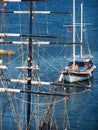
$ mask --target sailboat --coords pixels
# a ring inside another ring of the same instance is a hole
[[[40,2],[46,2],[46,0],[1,0],[0,3],[3,8],[3,12],[0,12],[6,14],[6,18],[8,16],[12,17],[12,21],[7,19],[6,22],[8,22],[8,28],[6,32],[3,29],[0,33],[1,38],[0,44],[5,45],[5,44],[9,45],[11,49],[13,49],[17,54],[11,57],[0,56],[0,129],[3,130],[9,129],[10,130],[59,130],[57,129],[68,130],[70,127],[70,125],[66,103],[68,98],[68,94],[66,93],[66,89],[69,85],[61,84],[61,77],[59,77],[57,81],[54,79],[54,75],[49,73],[51,70],[49,69],[51,65],[49,64],[53,61],[49,59],[49,55],[45,56],[45,48],[40,47],[56,43],[55,38],[56,40],[60,37],[52,35],[53,36],[48,35],[43,35],[37,32],[37,23],[36,24],[37,17],[34,15],[39,15],[56,14],[60,13],[62,14],[66,14],[70,15],[70,12],[63,12],[47,11],[46,6],[45,7],[46,11],[36,11],[36,2],[40,3],[40,7],[44,8],[43,7]],[[84,86],[84,84],[80,85],[80,83],[77,87],[79,89]],[[39,22],[43,22],[45,28],[44,20],[40,18]],[[88,85],[84,88],[91,88]],[[48,79],[51,77],[52,81]],[[4,38],[8,36],[8,39]],[[51,40],[49,41],[43,39],[45,39]],[[61,44],[66,44],[65,42]],[[33,26],[34,23],[36,26]],[[75,90],[74,94],[77,91]],[[74,87],[74,85],[70,87]],[[72,88],[70,91],[72,92]],[[35,31],[36,33],[32,32]],[[47,22],[47,16],[46,19]],[[52,40],[49,39],[54,39]]]
[[[80,54],[78,55],[76,55],[76,29],[77,24],[76,21],[76,15],[75,0],[73,0],[73,54],[72,54],[73,56],[71,60],[70,59],[67,66],[64,66],[66,67],[62,70],[61,70],[60,74],[60,78],[64,80],[64,81],[71,82],[76,82],[86,80],[91,78],[92,76],[92,74],[94,70],[96,67],[93,61],[93,55],[92,57],[90,50],[89,53],[88,55],[84,55],[83,52],[83,28],[85,24],[84,22],[83,24],[83,2],[81,5],[81,24],[79,24],[77,25],[81,27],[81,35],[80,46],[79,44],[80,48]]]
[[[35,2],[45,2],[45,0],[31,0],[27,4],[28,0],[1,0],[1,6],[3,6],[3,13],[7,15],[12,15],[12,18],[14,22],[13,26],[11,24],[11,19],[9,23],[8,29],[6,33],[2,31],[1,32],[0,34],[5,40],[0,42],[0,43],[4,45],[4,43],[10,46],[16,53],[16,55],[12,57],[8,57],[5,61],[5,57],[1,56],[0,65],[0,129],[2,130],[6,129],[23,130],[43,130],[58,129],[58,128],[62,129],[66,129],[70,127],[68,117],[67,109],[66,104],[66,99],[67,95],[64,88],[62,91],[61,87],[57,87],[60,85],[58,82],[50,81],[46,81],[47,77],[50,75],[46,74],[45,63],[47,61],[45,60],[41,57],[42,53],[41,50],[45,50],[40,48],[41,45],[54,44],[54,42],[40,41],[40,39],[58,39],[58,36],[43,35],[39,35],[35,33],[33,33],[33,28],[36,31],[37,26],[33,27],[33,21],[35,24],[36,17],[35,19],[35,14],[40,14],[59,13],[61,12],[41,11],[35,11]],[[58,113],[58,109],[62,110],[62,113],[60,112],[61,115],[64,116],[58,124],[56,119],[55,112]],[[39,60],[45,61],[42,64],[43,70],[41,71],[42,75],[39,74],[41,64],[39,64]],[[58,106],[58,103],[61,103],[63,101],[64,103],[64,109],[59,108],[61,105]],[[13,11],[13,9],[17,9],[17,4],[18,6],[19,11]],[[19,33],[13,33],[15,32],[17,28]],[[5,37],[9,37],[6,42]],[[26,8],[28,5],[29,9],[27,11]],[[43,78],[43,73],[47,75],[45,76]],[[61,122],[65,122],[62,125],[61,127]],[[71,13],[65,12],[69,15]],[[24,21],[26,21],[26,25],[25,23],[23,24]],[[19,23],[17,24],[18,20],[19,18]],[[19,3],[23,2],[22,5]],[[10,8],[8,7],[9,5],[10,3]],[[24,18],[24,20],[22,16],[26,17]],[[17,27],[15,29],[14,26],[15,26]],[[11,32],[9,34],[8,31],[9,31]],[[55,98],[58,97],[58,100]],[[21,8],[23,9],[21,12]],[[39,58],[38,62],[37,58]]]

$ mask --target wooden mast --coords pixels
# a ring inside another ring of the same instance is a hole
[[[29,38],[28,53],[28,68],[31,67],[32,67],[33,60],[32,53],[33,53],[32,50],[32,36],[31,38],[32,34],[32,17],[33,13],[32,15],[33,5],[33,1],[42,1],[40,0],[30,0],[29,4],[30,8],[30,13],[29,28]],[[28,101],[27,106],[27,130],[30,130],[30,122],[31,108],[31,93],[29,93],[27,95],[27,103]],[[27,90],[30,92],[31,90],[32,82],[31,84],[32,76],[32,69],[28,69],[28,77]],[[24,1],[26,0],[22,0]]]
[[[28,93],[27,96],[27,103],[28,101],[27,106],[27,130],[31,129],[30,128],[30,121],[31,107],[31,93]],[[28,53],[28,67],[31,67],[32,65],[33,60],[32,57],[32,37],[29,36],[29,40]],[[33,4],[31,0],[30,2],[30,15],[29,28],[29,34],[32,35],[32,8]],[[27,90],[30,91],[31,91],[31,81],[32,73],[32,69],[28,69],[28,79]]]

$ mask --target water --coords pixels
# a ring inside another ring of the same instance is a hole
[[[92,25],[91,26],[87,26],[88,36],[88,42],[89,40],[91,50],[94,56],[94,61],[97,67],[94,72],[94,75],[91,82],[92,89],[90,91],[82,92],[82,91],[75,94],[76,90],[75,88],[71,90],[69,90],[73,93],[69,97],[67,101],[67,109],[69,117],[70,125],[70,130],[98,130],[98,84],[97,86],[98,80],[98,57],[97,59],[98,53],[98,43],[97,45],[98,37],[98,1],[96,0],[86,0],[82,0],[84,4],[84,19],[86,23],[91,23]],[[40,63],[40,68],[41,66],[40,75],[41,79],[45,81],[55,81],[59,76],[59,70],[65,66],[66,62],[66,60],[64,60],[64,56],[68,57],[70,48],[69,48],[68,52],[65,46],[56,45],[46,46],[42,45],[44,46],[39,46],[39,50],[40,56],[39,61],[36,60],[36,54],[35,58],[35,62],[41,62]],[[11,97],[14,97],[8,100],[9,95],[7,94],[0,94],[0,97],[1,101],[3,100],[2,106],[3,110],[3,121],[2,130],[8,129],[10,130],[17,129],[17,119],[18,121],[22,120],[22,123],[26,124],[25,118],[26,120],[26,114],[24,117],[23,115],[26,111],[26,106],[25,102],[21,105],[20,95],[18,94],[15,99],[15,95],[12,94]],[[52,15],[45,16],[41,15],[35,30],[39,27],[40,27],[39,33],[40,31],[43,34],[47,32],[46,26],[47,27],[48,25],[48,29],[49,35],[59,35],[61,36],[59,40],[57,41],[66,41],[71,42],[72,40],[72,34],[67,33],[68,27],[67,27],[62,26],[65,24],[71,24],[72,17],[67,15],[62,15],[54,14],[56,15],[50,14]],[[22,64],[20,61],[22,56],[18,57],[18,52],[19,53],[21,53],[21,51],[17,45],[17,48],[14,44],[14,46],[7,46],[12,50],[16,50],[16,55],[12,57],[7,58],[3,57],[5,65],[8,60],[8,65],[10,68],[8,75],[7,74],[5,70],[4,75],[6,75],[4,76],[17,78],[18,75],[20,70],[14,69],[13,70],[14,65],[15,67]],[[64,130],[66,121],[63,120],[65,120],[64,113],[66,110],[64,105],[65,104],[59,101],[63,99],[59,97],[56,99],[56,103],[54,108],[55,112],[54,113],[55,117],[56,118],[52,117],[51,122],[55,124],[57,123],[58,125],[58,129],[60,130]],[[48,1],[47,5],[39,4],[34,7],[38,6],[42,11],[42,8],[47,6],[47,10],[60,11],[72,11],[72,0],[59,0],[61,1],[55,0],[48,0]],[[23,15],[22,17],[21,15],[22,21],[16,22],[18,21],[20,16],[13,15],[13,19],[11,22],[8,17],[7,19],[8,23],[8,28],[9,32],[14,32],[14,31],[18,33],[21,32],[28,33],[28,28],[26,24],[27,23],[28,25],[27,18],[30,18]],[[11,104],[13,99],[17,102],[15,106],[17,112],[21,111],[20,115],[18,115],[13,121],[13,118],[16,114],[14,110],[10,111],[12,110],[14,102],[13,104]],[[6,9],[11,10],[15,9],[17,10],[19,9],[18,4],[14,5],[15,4],[9,3],[9,7],[6,7]],[[79,13],[81,0],[77,0],[79,1],[76,1],[76,6],[79,15]],[[44,99],[43,101],[47,102],[50,98],[42,97],[44,98],[40,99],[39,100],[37,96],[36,98],[38,101]],[[40,90],[49,91],[50,88],[46,87],[40,88],[38,89]],[[23,3],[19,8],[26,9],[27,4]],[[35,120],[32,120],[32,130],[34,130],[36,126],[34,124]],[[45,109],[46,105],[45,106],[41,106],[43,111],[42,110],[43,115],[44,115],[46,111]],[[21,86],[20,84],[16,85],[10,84],[15,87],[20,88]],[[36,105],[36,109],[33,104],[31,109],[35,109],[33,112],[39,107],[37,106]],[[16,29],[19,28],[19,23],[23,23],[25,24],[21,24],[21,29]],[[15,28],[10,24],[16,24]],[[26,45],[23,49],[25,50],[27,49]],[[26,59],[26,53],[25,52],[24,59]],[[33,90],[38,90],[35,86]],[[49,19],[48,23],[46,24],[47,19]],[[42,20],[44,24],[40,24]],[[34,98],[31,102],[35,102]],[[62,89],[57,90],[62,92]],[[39,16],[37,16],[36,20],[37,20]],[[45,21],[43,21],[43,20],[45,17]],[[25,129],[25,124],[23,128]],[[19,58],[17,60],[16,57],[17,57]],[[25,20],[23,17],[25,16]],[[80,17],[81,16],[79,16],[78,21]],[[44,56],[45,60],[43,58]],[[54,129],[56,129],[55,126]],[[41,40],[43,39],[38,39]],[[66,54],[67,51],[67,56]]]

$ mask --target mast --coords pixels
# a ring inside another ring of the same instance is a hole
[[[75,0],[73,0],[73,43],[75,43],[75,25],[76,27],[75,22]],[[73,44],[73,65],[75,65],[75,44]]]
[[[27,106],[27,130],[31,129],[30,128],[30,121],[31,107],[31,93],[28,93],[27,96],[27,103],[28,101]],[[29,40],[28,51],[28,67],[31,67],[32,65],[32,60],[33,62],[32,55],[32,37],[29,36]],[[30,15],[29,28],[29,34],[32,35],[32,8],[33,4],[31,0],[30,2]],[[28,79],[27,90],[30,91],[31,91],[31,81],[32,73],[32,69],[28,69]]]
[[[82,49],[83,37],[83,3],[81,3],[81,40],[80,53],[81,58],[83,54]]]

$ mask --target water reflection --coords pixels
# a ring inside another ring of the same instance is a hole
[[[80,81],[82,82],[76,82],[72,83],[64,82],[64,86],[66,87],[66,93],[70,94],[71,93],[76,93],[90,91],[92,88],[92,79],[88,79],[90,80]]]

